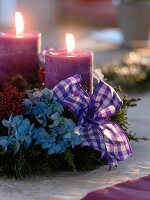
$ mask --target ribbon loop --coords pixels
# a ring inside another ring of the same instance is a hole
[[[57,99],[58,101],[64,105],[65,105],[71,109],[76,115],[79,115],[79,111],[81,110],[85,110],[89,108],[90,104],[90,98],[88,94],[81,86],[81,77],[77,74],[72,77],[68,78],[64,80],[63,80],[56,85],[53,90],[54,90],[54,95]]]
[[[119,96],[112,87],[103,81],[100,81],[100,82],[94,92],[92,96],[91,97],[91,106],[95,115],[95,117],[99,117],[102,118],[111,116],[117,112],[118,112],[122,105],[122,101]]]
[[[122,101],[118,95],[112,87],[103,81],[101,81],[90,98],[83,88],[82,88],[80,84],[81,82],[81,78],[78,74],[74,76],[59,82],[54,88],[54,95],[59,102],[67,106],[78,116],[80,128],[81,136],[80,134],[81,142],[81,146],[89,146],[97,150],[101,151],[103,157],[105,156],[108,160],[110,168],[117,164],[119,162],[124,160],[132,153],[131,150],[128,139],[123,131],[118,124],[109,121],[104,118],[114,114],[119,110],[122,104]]]

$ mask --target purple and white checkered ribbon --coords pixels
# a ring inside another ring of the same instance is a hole
[[[112,87],[103,81],[100,81],[99,85],[95,90],[91,97],[90,97],[82,87],[80,83],[81,83],[81,78],[78,74],[74,76],[63,80],[57,84],[54,88],[54,95],[60,103],[64,104],[72,110],[78,117],[78,123],[80,127],[81,136],[80,134],[81,142],[81,146],[89,146],[93,148],[102,152],[101,158],[105,156],[107,158],[110,168],[111,168],[119,162],[124,160],[132,153],[131,150],[128,139],[123,131],[118,124],[107,120],[105,118],[110,116],[114,114],[119,110],[122,105],[122,101],[118,95]]]

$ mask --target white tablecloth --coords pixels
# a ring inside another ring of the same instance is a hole
[[[91,191],[97,188],[104,186],[110,185],[133,178],[142,176],[150,174],[150,141],[142,141],[138,142],[132,142],[133,155],[124,162],[119,164],[118,168],[108,171],[107,166],[101,167],[93,171],[88,172],[72,173],[61,173],[49,176],[41,176],[33,177],[18,181],[14,179],[0,178],[0,199],[3,200],[66,200],[78,200],[86,194]],[[132,108],[128,111],[131,125],[131,129],[136,132],[138,136],[145,136],[149,137],[150,133],[150,93],[138,95],[137,96],[142,98],[137,108]]]

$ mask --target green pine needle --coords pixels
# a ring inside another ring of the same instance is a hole
[[[76,172],[76,167],[74,163],[74,156],[71,152],[71,150],[67,149],[64,153],[64,158],[66,162],[67,160],[67,164],[68,163],[71,168],[72,166],[72,171],[75,172]]]
[[[10,149],[6,152],[2,151],[2,148],[0,148],[0,175],[7,175],[9,178],[14,176],[17,180],[23,177],[28,177],[35,174],[49,174],[56,170],[63,171],[87,171],[92,170],[96,168],[101,165],[105,165],[108,164],[106,159],[104,158],[100,160],[101,154],[100,152],[95,150],[90,147],[82,147],[79,145],[73,149],[69,148],[65,152],[61,154],[57,154],[49,155],[46,150],[41,149],[41,147],[37,145],[32,144],[26,149],[23,145],[20,149],[19,152],[15,155],[11,153]],[[129,130],[129,125],[128,121],[127,110],[131,107],[137,106],[139,99],[135,98],[129,98],[126,96],[124,96],[123,101],[123,105],[119,112],[112,116],[107,119],[113,121],[119,124],[127,135],[130,140],[138,141],[142,139],[143,140],[148,140],[145,137],[141,138],[138,137]],[[77,122],[77,119],[69,109],[65,108],[63,115],[65,117],[71,118],[75,122]],[[7,135],[7,130],[0,123],[0,131],[1,129],[0,135]],[[120,88],[117,88],[117,91],[120,91]],[[31,121],[34,119],[30,119]]]

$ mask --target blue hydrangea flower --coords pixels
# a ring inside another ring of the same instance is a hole
[[[13,117],[12,114],[9,118],[9,120],[3,120],[2,123],[4,126],[8,128],[8,136],[14,135],[12,136],[14,136],[16,132],[16,128],[19,128],[23,119],[23,116],[22,115]]]
[[[57,111],[55,114],[51,115],[50,119],[53,120],[53,124],[49,125],[50,128],[53,128],[58,126],[61,121],[62,118],[61,117],[59,113]]]
[[[64,152],[65,152],[66,148],[65,144],[62,142],[57,142],[59,143],[54,143],[50,149],[49,147],[48,154],[60,154]]]
[[[54,100],[53,99],[52,108],[52,114],[57,113],[62,114],[64,110],[62,105],[56,101]]]
[[[62,105],[56,101],[56,100],[53,96],[53,91],[46,88],[43,90],[39,90],[35,89],[28,94],[28,99],[24,99],[24,105],[26,109],[26,116],[34,115],[36,119],[42,127],[36,128],[32,124],[31,126],[29,119],[25,118],[25,120],[22,115],[16,116],[10,116],[8,120],[3,120],[2,122],[4,126],[8,128],[8,136],[4,137],[0,137],[0,145],[2,146],[3,150],[7,151],[8,147],[12,145],[14,153],[17,153],[19,150],[21,145],[24,145],[26,149],[31,145],[40,145],[42,149],[47,149],[48,154],[59,154],[64,152],[69,146],[73,147],[80,144],[79,130],[75,123],[71,119],[63,118],[62,114],[64,110]]]
[[[27,114],[34,114],[37,121],[44,127],[48,126],[47,125],[47,117],[50,118],[52,117],[50,116],[54,114],[57,112],[60,114],[62,114],[63,110],[63,107],[60,103],[56,102],[53,98],[53,90],[48,90],[50,89],[46,88],[42,90],[35,90],[31,91],[28,95],[28,99],[25,99],[24,101],[24,105],[27,111],[26,115]]]
[[[34,136],[34,139],[36,139],[35,145],[41,145],[42,149],[47,149],[51,148],[51,147],[55,141],[55,137],[51,136],[49,136],[47,132],[46,132],[44,128],[41,128],[37,129],[37,130]]]
[[[35,145],[42,145],[40,146],[44,149],[48,149],[48,154],[58,154],[63,153],[66,149],[67,147],[72,146],[74,149],[74,146],[78,145],[81,143],[79,135],[79,129],[71,119],[68,119],[64,118],[57,113],[53,114],[51,117],[52,121],[53,119],[53,124],[51,125],[49,125],[49,129],[48,133],[44,128],[38,128],[34,136],[34,139],[36,139]]]
[[[23,119],[23,117],[22,115],[16,116],[12,116],[12,114],[9,118],[9,120],[3,120],[2,123],[4,126],[8,128],[8,138],[5,138],[6,139],[8,140],[7,147],[13,143],[9,142],[11,138],[11,141],[13,141],[14,149],[14,153],[17,153],[20,147],[20,145],[25,144],[26,148],[31,144],[32,140],[32,135],[34,135],[35,129],[33,125],[31,125],[29,120],[27,119]],[[0,143],[1,146],[2,144],[3,149],[8,149],[4,147],[4,138],[0,137],[2,143]]]
[[[1,136],[0,139],[0,146],[2,146],[2,148],[4,151],[8,151],[7,150],[9,146],[14,146],[16,141],[15,142],[15,138],[12,137],[14,136]]]
[[[71,119],[62,118],[60,119],[59,120],[60,123],[57,124],[57,126],[49,126],[51,130],[52,135],[56,135],[55,136],[57,139],[57,144],[61,146],[61,152],[67,148],[67,147],[72,146],[73,149],[75,147],[73,146],[79,145],[81,142],[79,135],[80,135],[79,129]],[[48,152],[52,152],[52,148],[51,150]],[[63,147],[62,145],[63,143]],[[58,150],[58,147],[57,148]]]
[[[64,118],[57,113],[56,113],[51,116],[51,118],[53,121],[53,126],[50,126],[48,133],[43,127],[38,128],[34,128],[34,125],[31,125],[29,120],[27,119],[23,119],[23,115],[17,116],[10,116],[9,120],[3,120],[2,122],[4,126],[8,128],[8,132],[9,136],[4,136],[0,137],[0,144],[5,152],[9,148],[7,147],[12,146],[15,154],[19,151],[21,145],[25,145],[26,148],[34,141],[33,145],[41,145],[42,150],[43,149],[47,149],[48,150],[48,154],[58,154],[63,153],[66,149],[67,147],[72,146],[74,149],[74,146],[80,144],[79,130],[77,126],[75,125],[71,119],[68,119]]]
[[[64,125],[65,135],[64,133],[63,140],[66,144],[67,143],[71,144],[72,148],[74,148],[74,146],[79,145],[81,142],[79,135],[80,135],[79,128],[79,127],[75,125],[71,119],[66,119],[65,117]]]

